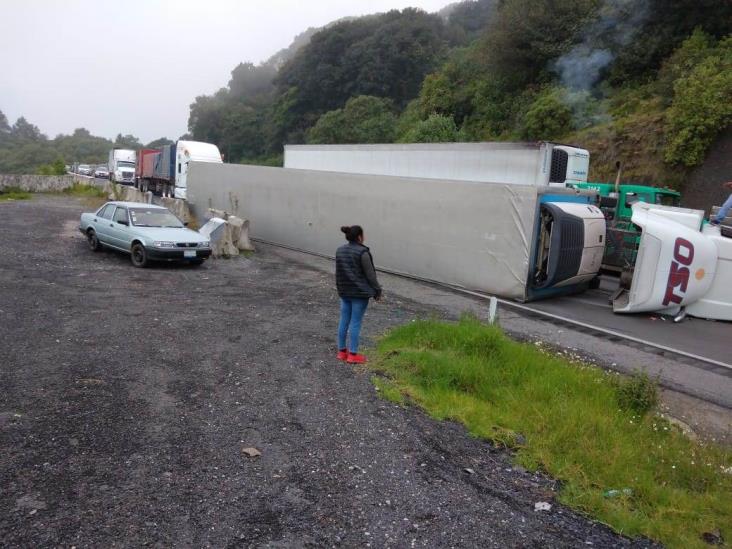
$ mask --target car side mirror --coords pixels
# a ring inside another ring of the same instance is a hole
[[[125,220],[118,220],[117,223],[122,225],[129,226],[129,222]]]

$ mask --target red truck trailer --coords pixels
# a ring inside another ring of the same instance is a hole
[[[152,178],[157,157],[159,156],[160,152],[158,149],[142,149],[138,151],[135,174],[135,186],[145,191],[140,184],[144,180]]]

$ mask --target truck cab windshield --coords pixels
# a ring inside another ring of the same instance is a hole
[[[158,209],[130,208],[130,217],[134,226],[145,227],[174,228],[180,228],[184,226],[179,219],[167,210]]]
[[[134,168],[135,166],[136,165],[132,162],[124,161],[117,161],[118,167],[123,167]]]
[[[678,207],[680,204],[680,197],[675,195],[669,194],[657,193],[655,199],[656,197],[656,204],[667,206],[671,206]]]

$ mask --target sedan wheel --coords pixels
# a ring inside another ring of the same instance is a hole
[[[87,234],[88,244],[90,249],[95,252],[100,251],[102,247],[94,230],[90,230]]]
[[[143,245],[139,243],[135,243],[132,247],[131,252],[131,259],[133,266],[142,268],[146,266],[148,262],[147,259],[147,255],[145,249]]]

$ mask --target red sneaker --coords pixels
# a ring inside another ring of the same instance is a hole
[[[347,349],[343,349],[338,351],[337,355],[337,359],[342,361],[346,361],[348,357],[348,353]]]
[[[367,362],[367,358],[364,355],[355,353],[350,353],[349,351],[347,359],[347,363],[352,364],[364,364]]]

